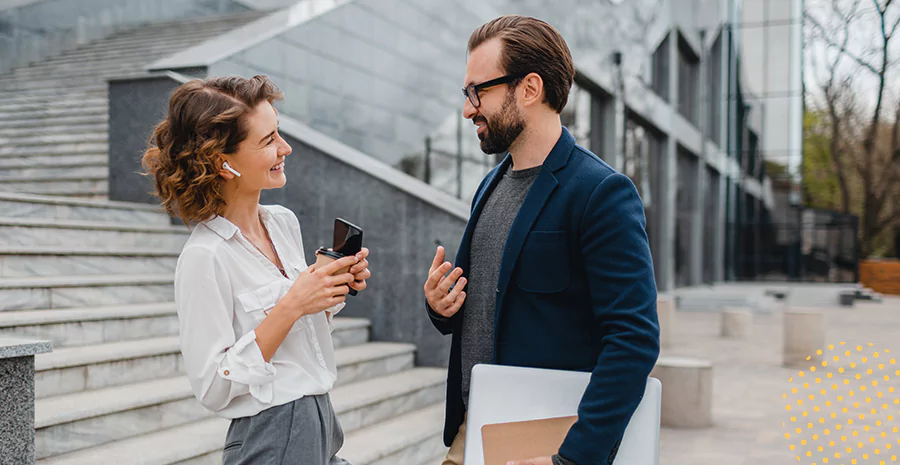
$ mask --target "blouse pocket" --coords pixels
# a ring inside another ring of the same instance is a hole
[[[247,314],[252,316],[257,322],[261,322],[287,292],[292,283],[286,280],[278,280],[250,291],[242,293],[237,296],[240,305]],[[290,333],[300,330],[299,321],[292,326]]]

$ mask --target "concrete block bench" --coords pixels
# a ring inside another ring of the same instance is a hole
[[[660,331],[660,343],[663,348],[670,348],[673,344],[674,328],[676,316],[676,304],[673,297],[665,296],[658,296],[657,308]]]
[[[824,316],[822,312],[811,308],[800,308],[794,307],[786,311],[783,315],[783,365],[787,367],[803,367],[820,362],[822,356],[816,354],[817,350],[823,349],[825,342],[825,327]]]
[[[721,319],[721,331],[720,333],[723,338],[746,339],[750,336],[752,330],[753,316],[752,310],[748,308],[738,307],[727,307],[722,310],[720,317]]]
[[[665,427],[682,428],[704,428],[712,425],[712,363],[707,360],[685,357],[660,357],[652,371],[651,376],[660,380],[662,387],[661,424]]]

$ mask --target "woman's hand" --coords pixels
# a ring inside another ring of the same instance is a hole
[[[350,268],[349,273],[354,276],[354,281],[349,284],[351,288],[357,291],[361,291],[367,288],[366,280],[372,276],[372,272],[368,269],[369,265],[367,258],[369,254],[369,249],[363,247],[356,256],[359,260],[359,262]]]
[[[357,256],[348,256],[332,262],[318,269],[313,265],[302,272],[279,303],[290,311],[295,320],[303,316],[317,313],[344,302],[349,291],[348,284],[354,281],[354,275],[349,272],[333,275],[342,269],[346,269],[359,263]]]

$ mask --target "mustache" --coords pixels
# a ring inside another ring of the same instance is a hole
[[[483,116],[477,116],[472,119],[473,124],[477,124],[480,122],[482,122],[486,124],[488,123],[486,118]]]

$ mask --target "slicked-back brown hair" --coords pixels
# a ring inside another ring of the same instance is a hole
[[[571,87],[574,81],[575,70],[570,50],[559,32],[551,25],[535,18],[517,15],[506,15],[495,19],[481,26],[471,34],[468,44],[469,54],[483,43],[498,37],[504,43],[500,65],[506,74],[537,73],[543,80],[545,97],[544,102],[560,114],[566,104]]]
[[[147,174],[155,179],[155,194],[161,198],[162,205],[171,215],[180,217],[185,224],[197,223],[222,213],[226,204],[220,192],[225,179],[219,176],[221,165],[220,154],[233,154],[248,134],[247,116],[264,100],[270,103],[282,98],[282,94],[267,76],[255,76],[249,79],[237,76],[191,80],[175,89],[170,99],[167,118],[157,125],[150,140],[150,146],[143,155],[142,164]]]

